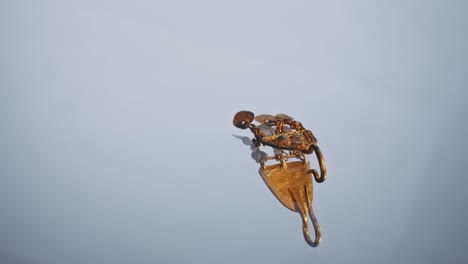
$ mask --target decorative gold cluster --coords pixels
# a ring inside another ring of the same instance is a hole
[[[320,183],[326,180],[326,166],[321,151],[317,144],[317,140],[310,130],[306,130],[301,123],[284,114],[270,115],[261,115],[255,116],[252,112],[246,111],[240,111],[234,117],[233,124],[237,127],[243,129],[249,128],[255,136],[252,140],[246,137],[238,136],[245,144],[250,145],[252,151],[252,156],[257,162],[261,164],[260,170],[260,174],[267,185],[273,193],[283,205],[293,211],[300,213],[302,220],[304,237],[306,241],[310,246],[315,247],[321,242],[321,230],[312,208],[313,192],[313,188],[311,174],[314,175],[315,180]],[[320,174],[314,169],[310,169],[310,164],[305,155],[315,153],[317,157],[320,168]],[[315,231],[315,241],[310,238],[308,226],[308,216],[310,217]],[[268,146],[273,148],[274,156],[269,156],[267,153],[260,150],[260,146]],[[279,164],[267,165],[264,163],[269,160],[277,160]],[[256,125],[252,123],[255,119],[261,125]],[[290,158],[295,158],[299,161],[291,161]]]

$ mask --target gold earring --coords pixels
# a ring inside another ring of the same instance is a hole
[[[240,111],[234,117],[233,124],[237,127],[243,129],[249,128],[254,135],[252,141],[247,137],[238,136],[246,145],[250,145],[252,152],[252,158],[256,160],[260,165],[259,172],[267,186],[284,206],[293,211],[297,212],[301,215],[303,228],[303,234],[306,241],[311,247],[317,247],[321,240],[321,230],[313,211],[312,205],[313,195],[312,174],[318,183],[324,182],[326,178],[326,166],[321,151],[317,144],[317,140],[310,130],[306,130],[301,123],[284,114],[270,115],[259,115],[255,116],[252,112],[246,111]],[[306,154],[311,154],[315,152],[320,168],[320,173],[310,167]],[[308,219],[309,215],[315,230],[315,240],[312,240],[309,234]],[[262,146],[267,146],[273,148],[273,156],[259,149]],[[274,160],[280,163],[269,165],[265,165],[268,160]],[[261,125],[256,125],[252,123],[255,119]]]

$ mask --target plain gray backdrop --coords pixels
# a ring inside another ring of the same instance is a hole
[[[465,1],[222,1],[2,1],[0,8],[0,264],[161,263],[468,263],[467,195],[468,115],[468,5]],[[315,185],[314,208],[323,231],[323,242],[316,250],[307,246],[302,237],[300,216],[284,208],[269,191],[258,174],[258,165],[250,157],[250,150],[231,134],[251,136],[249,131],[242,131],[232,125],[233,115],[240,110],[250,110],[257,114],[286,113],[300,121],[317,136],[329,170],[327,182]]]

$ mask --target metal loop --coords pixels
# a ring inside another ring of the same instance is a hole
[[[316,247],[320,244],[321,240],[321,231],[317,218],[315,217],[311,203],[307,203],[308,210],[307,210],[311,220],[314,227],[315,234],[315,238],[314,242],[310,237],[308,227],[308,221],[307,216],[305,213],[301,213],[301,214],[303,221],[303,231],[304,237],[307,243],[308,244],[312,247]],[[307,188],[308,187],[304,186],[306,190],[305,192],[306,196],[308,196]],[[308,201],[309,198],[307,197]]]
[[[311,146],[314,150],[316,154],[317,159],[319,164],[320,170],[320,174],[314,169],[309,170],[308,173],[312,173],[314,176],[315,180],[319,183],[321,183],[325,181],[327,176],[327,171],[325,162],[322,154],[319,147],[315,144]]]

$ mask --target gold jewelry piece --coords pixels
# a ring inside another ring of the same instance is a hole
[[[251,147],[253,159],[260,164],[259,172],[265,182],[269,188],[277,198],[285,207],[300,214],[302,218],[303,234],[306,241],[310,246],[315,247],[321,242],[321,234],[320,227],[313,211],[312,205],[313,195],[312,174],[318,183],[324,182],[326,178],[326,166],[321,151],[317,144],[317,140],[310,130],[306,130],[301,123],[284,114],[270,115],[261,115],[255,116],[252,112],[246,111],[240,111],[234,117],[233,124],[237,127],[243,129],[249,128],[255,136],[251,141],[248,137],[239,136],[235,136]],[[305,155],[315,152],[320,168],[320,174],[314,169],[310,169],[310,164]],[[315,240],[311,239],[309,234],[308,219],[309,215],[315,230]],[[262,146],[270,146],[273,150],[273,156],[259,149]],[[280,163],[269,165],[264,164],[270,160],[274,160]],[[260,125],[251,124],[255,119]]]

